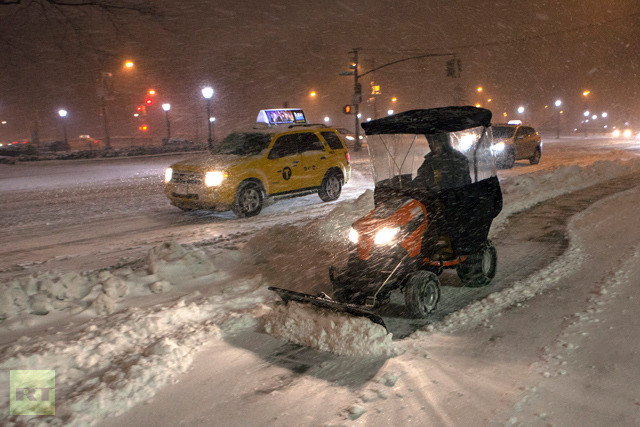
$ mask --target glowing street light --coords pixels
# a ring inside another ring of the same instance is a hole
[[[586,112],[585,110],[583,114],[586,118],[587,117],[591,114],[590,113],[587,109]]]
[[[519,114],[523,114],[525,110],[525,107],[524,106],[520,106],[517,109],[517,111]]]
[[[477,92],[482,92],[483,90],[483,88],[482,87],[478,87],[477,90]]]
[[[560,137],[560,115],[561,113],[560,108],[562,104],[562,100],[558,99],[553,103],[556,107],[556,135],[558,140]]]
[[[63,109],[61,109],[57,111],[62,120],[63,127],[63,131],[65,147],[68,147],[68,140],[67,135],[66,122],[65,118],[66,118],[68,114],[67,110]]]
[[[133,61],[129,60],[127,60],[126,62],[125,60],[124,67],[126,69],[133,69],[135,65]]]
[[[208,130],[208,148],[211,150],[213,147],[212,131],[211,124],[212,124],[211,117],[211,108],[210,106],[212,97],[214,92],[213,88],[209,87],[206,87],[201,90],[202,95],[206,99],[207,103]]]
[[[602,118],[606,118],[608,115],[608,113],[607,112],[603,112],[601,115]]]
[[[389,115],[393,115],[394,114],[394,110],[390,109],[387,111],[388,116]]]
[[[167,129],[167,143],[171,137],[170,134],[170,127],[169,112],[172,106],[168,103],[164,103],[163,105],[162,103],[162,108],[165,112]]]
[[[313,98],[317,96],[317,93],[314,91],[311,91],[309,95],[312,99]]]
[[[330,120],[331,119],[327,116],[324,117],[324,122],[327,122],[327,124]]]

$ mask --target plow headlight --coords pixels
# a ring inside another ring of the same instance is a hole
[[[164,180],[166,184],[167,183],[170,182],[172,178],[173,170],[172,168],[167,168],[165,171],[165,176]]]
[[[389,244],[394,238],[400,230],[399,228],[384,228],[377,232],[374,239],[374,243],[380,245]]]
[[[357,244],[358,242],[359,234],[354,228],[350,228],[349,233],[349,239],[352,243]]]

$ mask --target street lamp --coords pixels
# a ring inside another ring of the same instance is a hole
[[[170,130],[169,110],[171,109],[171,105],[168,103],[164,103],[163,105],[162,103],[162,108],[165,112],[167,128],[167,143],[171,137]]]
[[[562,104],[562,100],[558,99],[554,103],[556,107],[556,136],[558,140],[560,137],[560,108]]]
[[[211,117],[211,109],[210,105],[211,101],[214,91],[211,87],[206,87],[201,90],[203,96],[207,102],[207,107],[208,129],[208,147],[210,151],[213,147],[213,144],[211,124],[212,124]]]
[[[68,142],[66,126],[66,121],[65,119],[68,113],[66,109],[61,109],[57,111],[62,120],[65,149],[68,149]]]

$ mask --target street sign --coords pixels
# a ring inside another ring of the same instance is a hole
[[[354,75],[354,71],[348,71],[346,72],[340,72],[339,75],[342,76],[350,76]]]

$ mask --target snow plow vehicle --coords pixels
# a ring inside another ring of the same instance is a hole
[[[271,287],[284,301],[296,301],[368,318],[386,327],[383,320],[374,310],[388,303],[392,292],[398,290],[404,293],[406,308],[412,317],[425,318],[436,309],[440,296],[439,274],[445,269],[453,268],[465,287],[487,286],[495,276],[497,265],[497,251],[488,237],[492,221],[502,209],[502,194],[496,174],[496,159],[492,147],[491,111],[469,106],[459,106],[407,111],[361,124],[368,138],[368,146],[375,182],[373,211],[353,223],[349,233],[349,257],[345,268],[330,267],[329,275],[333,286],[333,295],[308,295],[283,289]]]

